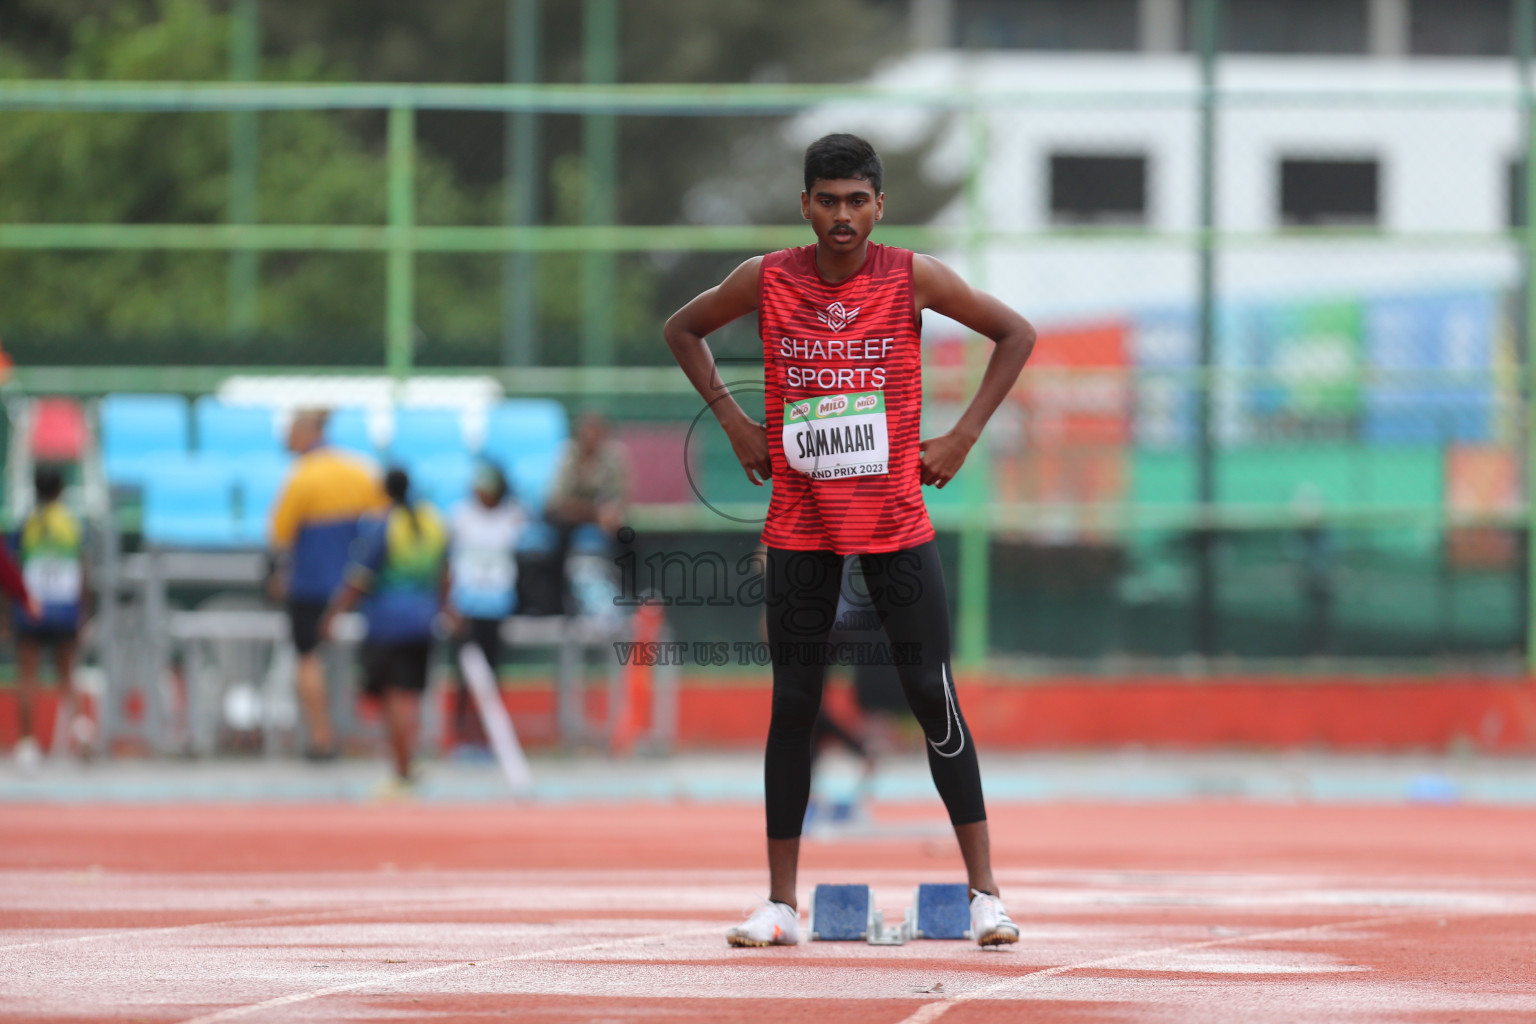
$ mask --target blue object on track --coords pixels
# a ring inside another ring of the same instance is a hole
[[[1451,804],[1459,802],[1461,795],[1461,788],[1455,780],[1441,774],[1427,773],[1414,777],[1409,783],[1407,791],[1407,799],[1412,803]]]
[[[970,902],[969,887],[965,884],[925,884],[918,885],[915,894],[916,924],[913,937],[925,939],[971,939]]]
[[[813,891],[810,915],[810,939],[815,940],[865,940],[868,934],[871,905],[871,897],[868,885],[847,884],[843,885],[820,884]]]

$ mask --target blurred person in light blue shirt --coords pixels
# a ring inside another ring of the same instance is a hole
[[[454,507],[450,515],[449,563],[451,575],[449,605],[458,623],[460,642],[477,644],[494,672],[499,667],[501,656],[500,628],[504,619],[515,611],[517,578],[516,547],[528,520],[523,508],[513,495],[504,474],[494,464],[484,463],[476,475],[472,495]],[[460,741],[483,746],[484,738],[470,712],[466,689],[461,679],[454,716],[456,738]]]

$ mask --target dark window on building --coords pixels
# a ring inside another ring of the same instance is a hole
[[[1100,224],[1145,224],[1147,217],[1146,183],[1147,177],[1147,158],[1139,155],[1081,155],[1059,154],[1050,157],[1050,210],[1052,223],[1067,225]]]
[[[1527,197],[1526,164],[1522,158],[1508,162],[1506,177],[1506,208],[1508,225],[1513,228],[1523,228],[1526,224],[1526,201]]]
[[[1410,0],[1410,49],[1412,53],[1424,55],[1487,56],[1507,56],[1511,54],[1512,13],[1510,0]]]
[[[1363,54],[1367,51],[1368,31],[1367,0],[1228,0],[1222,6],[1222,47],[1225,52],[1242,53],[1341,54]],[[1185,0],[1183,21],[1187,45],[1193,46],[1197,0]]]
[[[1363,226],[1377,224],[1379,204],[1379,163],[1375,160],[1284,159],[1281,163],[1280,184],[1281,221],[1285,226],[1348,225]]]
[[[1138,0],[955,0],[955,41],[959,47],[971,49],[1005,49],[1131,51],[1138,48]]]

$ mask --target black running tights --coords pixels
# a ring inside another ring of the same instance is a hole
[[[924,733],[931,774],[953,824],[964,825],[986,820],[975,746],[959,709],[950,668],[951,643],[947,597],[936,542],[892,553],[861,555],[863,580],[882,623],[906,698]],[[789,839],[799,837],[810,791],[812,733],[820,708],[829,654],[827,641],[835,621],[844,558],[830,551],[794,551],[767,548],[767,632],[773,667],[772,713],[765,757],[765,798],[769,839]]]

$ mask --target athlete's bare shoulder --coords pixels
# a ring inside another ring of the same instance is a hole
[[[955,270],[938,258],[924,253],[913,253],[913,283],[915,304],[918,310],[949,305],[968,296],[971,289]]]
[[[995,341],[1016,332],[1029,332],[1032,339],[1032,329],[1024,318],[996,297],[969,284],[951,267],[933,256],[915,254],[913,273],[914,304],[919,313],[924,309],[932,309]]]
[[[750,308],[754,309],[758,306],[760,280],[762,267],[765,257],[760,255],[749,258],[736,267],[719,286],[722,296],[737,302],[744,301],[750,302]]]
[[[702,336],[708,335],[731,321],[754,312],[759,306],[759,276],[763,257],[755,257],[740,264],[719,284],[705,291],[686,304],[670,317],[664,329],[668,334],[675,330],[683,330]]]

